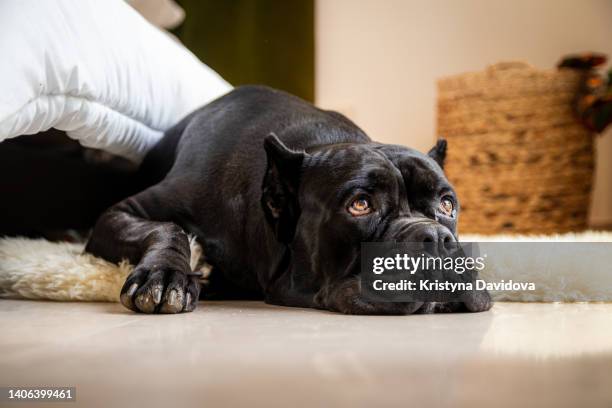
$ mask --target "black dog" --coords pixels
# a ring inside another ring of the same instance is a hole
[[[360,242],[367,241],[455,242],[459,206],[454,191],[441,170],[447,144],[442,140],[426,155],[404,147],[374,143],[356,125],[338,113],[321,110],[291,95],[264,87],[240,87],[193,113],[168,132],[163,139],[147,156],[142,166],[143,172],[152,177],[147,188],[108,209],[98,220],[85,250],[111,261],[127,258],[137,266],[122,288],[121,303],[132,310],[147,313],[174,313],[194,310],[200,295],[199,278],[190,273],[188,233],[195,235],[203,247],[207,262],[212,265],[211,290],[224,296],[255,296],[273,304],[320,308],[352,314],[404,314],[433,309],[419,302],[409,303],[371,302],[361,296],[354,268],[359,266]],[[489,295],[485,292],[471,297],[459,306],[474,312],[490,308]]]

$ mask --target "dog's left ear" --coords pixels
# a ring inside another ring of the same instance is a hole
[[[307,153],[290,150],[275,134],[271,133],[264,139],[264,146],[267,156],[267,167],[263,182],[261,202],[266,218],[274,230],[277,238],[280,242],[287,243],[291,242],[295,233],[295,229],[300,213],[300,209],[297,195],[302,165]]]
[[[428,152],[428,156],[438,163],[441,168],[443,168],[447,150],[447,143],[445,139],[439,139],[434,147]]]

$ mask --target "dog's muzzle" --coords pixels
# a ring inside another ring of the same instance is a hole
[[[443,225],[433,220],[426,218],[399,218],[391,223],[385,234],[384,241],[389,241],[415,243],[423,244],[432,248],[437,248],[440,253],[446,252],[452,249],[455,245],[457,241],[451,231]]]

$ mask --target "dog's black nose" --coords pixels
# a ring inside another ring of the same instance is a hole
[[[457,241],[451,230],[439,223],[433,220],[425,218],[399,218],[393,222],[386,232],[384,239],[398,242],[422,244],[426,247],[444,252],[451,251],[456,247]]]
[[[436,223],[429,223],[425,224],[422,224],[412,230],[410,234],[406,238],[407,242],[423,243],[428,250],[432,250],[436,253],[442,254],[452,250],[456,240],[450,230],[444,226]]]

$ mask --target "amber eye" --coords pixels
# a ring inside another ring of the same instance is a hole
[[[348,208],[349,213],[354,216],[360,216],[365,215],[371,213],[372,210],[370,206],[369,202],[366,198],[360,197],[362,198],[355,199]]]
[[[448,197],[443,197],[440,202],[439,207],[440,211],[447,216],[452,217],[454,214],[454,204],[452,200]]]

